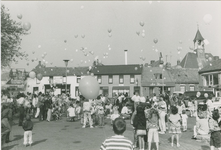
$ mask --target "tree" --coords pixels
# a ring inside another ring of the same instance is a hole
[[[1,66],[2,70],[4,68],[9,67],[12,62],[17,62],[18,59],[21,58],[19,59],[27,58],[28,55],[24,52],[21,52],[21,46],[20,48],[21,40],[22,42],[21,36],[29,34],[27,32],[22,26],[21,22],[16,22],[16,21],[11,19],[10,17],[9,10],[3,5],[1,5]]]

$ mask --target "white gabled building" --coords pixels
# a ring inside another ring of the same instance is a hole
[[[72,98],[77,97],[79,94],[79,90],[78,86],[79,86],[80,79],[87,75],[88,71],[88,67],[78,67],[74,68],[70,67],[67,67],[67,82],[66,79],[66,67],[44,67],[39,60],[39,64],[31,71],[35,71],[36,75],[40,74],[44,77],[40,80],[38,80],[37,77],[33,79],[32,80],[29,76],[27,79],[26,92],[36,93],[40,92],[45,93],[50,91],[53,89],[55,95],[63,93],[65,93],[66,87],[66,81],[67,83],[67,93],[69,93],[70,94]]]

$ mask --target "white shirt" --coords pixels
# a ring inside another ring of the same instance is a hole
[[[35,108],[38,102],[38,98],[36,97],[35,99],[34,97],[32,103]]]
[[[188,116],[185,114],[181,114],[182,122],[186,123],[187,121]]]
[[[140,96],[138,96],[134,95],[131,99],[135,102],[140,102]]]
[[[121,114],[128,114],[128,108],[125,106],[124,106],[121,111]]]
[[[69,112],[69,116],[72,117],[76,116],[75,115],[75,108],[71,107],[70,107],[66,110]]]
[[[146,101],[145,97],[141,96],[143,97],[140,97],[140,102],[145,103]]]
[[[24,97],[19,97],[21,98],[17,99],[17,103],[19,104],[23,104],[24,102]]]

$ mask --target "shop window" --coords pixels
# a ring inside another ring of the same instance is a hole
[[[194,86],[190,86],[189,90],[192,91],[196,90],[195,89],[195,87]]]

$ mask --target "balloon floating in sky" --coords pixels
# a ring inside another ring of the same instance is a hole
[[[178,51],[178,54],[180,54],[180,51]]]
[[[111,49],[109,46],[108,50],[110,51]]]
[[[31,24],[28,22],[27,22],[23,24],[23,28],[27,31],[31,28]]]
[[[17,17],[18,19],[22,19],[22,14],[18,14]]]
[[[31,52],[34,54],[35,54],[35,51]]]
[[[212,61],[212,57],[209,57],[209,61]]]
[[[111,33],[112,31],[112,29],[108,29],[108,33]]]
[[[81,9],[84,9],[84,6],[82,4]]]
[[[155,44],[158,42],[158,39],[155,38],[153,41]]]
[[[81,93],[85,98],[89,99],[93,99],[97,98],[100,89],[98,81],[93,77],[89,76],[86,76],[88,77],[84,77],[83,80],[82,78],[79,84],[79,89]]]
[[[43,77],[43,75],[39,73],[37,75],[37,79],[41,81]]]
[[[141,49],[141,52],[143,52],[143,49]]]
[[[77,36],[79,35],[75,35],[75,38],[79,37]]]
[[[158,52],[158,49],[155,49],[156,52]]]
[[[188,48],[191,50],[195,49],[191,46]]]
[[[78,49],[76,49],[76,52],[78,52]]]
[[[212,16],[210,14],[206,14],[203,18],[204,22],[207,24],[209,24],[212,20]]]
[[[41,45],[38,45],[38,48],[41,48]]]
[[[142,20],[140,23],[140,26],[144,27],[142,26],[144,26],[144,22]]]
[[[113,35],[110,33],[107,35],[110,37]]]
[[[85,35],[81,35],[82,38],[85,38]]]
[[[33,79],[36,77],[36,73],[33,71],[32,70],[29,74],[29,76],[32,80]]]
[[[27,66],[29,66],[29,63],[27,63]]]
[[[68,40],[64,40],[65,44],[67,41]]]
[[[182,44],[182,41],[180,39],[179,43]]]
[[[209,58],[209,55],[207,54],[204,56],[207,58]]]
[[[143,39],[145,37],[145,33],[143,31],[142,35]]]
[[[136,33],[139,37],[140,33],[138,30]]]

